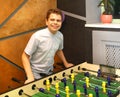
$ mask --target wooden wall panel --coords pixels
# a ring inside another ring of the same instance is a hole
[[[8,91],[17,87],[23,85],[23,83],[25,79],[25,75],[24,71],[23,71],[12,65],[4,60],[0,58],[0,67],[1,65],[0,74],[0,85],[1,89],[0,87],[0,93],[2,93]],[[19,83],[12,81],[12,79],[13,77],[21,81],[21,83]]]
[[[14,2],[10,2],[13,0],[4,0],[6,1],[2,0],[0,2],[1,9],[0,7],[0,23],[1,25],[3,21],[4,22],[6,18],[8,18],[10,14],[12,14],[19,5],[23,2],[25,1],[23,0],[14,0]]]
[[[0,41],[0,54],[9,60],[21,67],[24,67],[22,66],[21,57],[22,53],[30,37],[32,33],[33,32],[30,33],[21,35],[11,38],[6,39],[2,41]]]
[[[17,34],[23,32],[38,28],[45,26],[45,16],[48,9],[52,8],[56,8],[56,0],[29,0],[22,6],[23,7],[16,11],[16,12],[10,19],[9,17],[9,21],[0,28],[0,38],[1,38]],[[10,1],[13,2],[12,0]]]

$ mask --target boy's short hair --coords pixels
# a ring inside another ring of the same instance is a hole
[[[46,19],[48,20],[48,19],[50,15],[50,14],[54,13],[60,15],[62,18],[63,21],[63,14],[61,10],[59,9],[49,9],[46,15]]]

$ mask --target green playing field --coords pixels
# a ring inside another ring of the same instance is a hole
[[[117,96],[119,91],[118,89],[120,86],[120,82],[116,81],[114,81],[112,80],[109,86],[108,84],[105,89],[106,89],[106,93],[103,93],[102,83],[103,81],[107,83],[105,84],[109,83],[107,82],[107,78],[99,77],[94,76],[96,75],[90,75],[89,78],[89,87],[88,87],[86,92],[88,93],[85,95],[85,94],[84,90],[83,85],[86,84],[86,76],[85,78],[84,73],[77,73],[79,74],[75,75],[74,80],[76,84],[74,87],[74,85],[71,81],[71,78],[70,77],[66,77],[67,81],[66,79],[66,84],[69,88],[69,97],[79,97],[77,96],[75,91],[78,90],[80,90],[81,94],[80,97],[89,97],[87,96],[86,95],[92,94],[93,96],[94,97],[109,97],[108,94],[108,91],[111,91],[112,95],[113,96],[109,96],[112,97],[116,97],[116,94]],[[44,94],[43,92],[39,92],[39,93],[33,95],[32,97],[57,97],[56,94],[56,89],[54,84],[53,86],[52,82],[50,86],[50,91],[46,91],[48,90],[44,89]],[[59,93],[60,97],[66,97],[66,93],[65,89],[64,82],[59,82]],[[95,91],[96,86],[98,89],[98,95],[100,96],[95,96],[97,95]],[[43,87],[38,87],[41,88]],[[57,83],[57,80],[56,81]]]

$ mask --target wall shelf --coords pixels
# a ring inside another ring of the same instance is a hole
[[[95,23],[93,24],[85,24],[85,27],[98,28],[111,28],[120,29],[120,24],[112,24],[114,23],[108,24],[99,23]]]

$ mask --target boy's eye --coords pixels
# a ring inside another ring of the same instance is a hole
[[[62,22],[61,21],[61,20],[49,19],[52,21]]]
[[[55,21],[55,19],[50,19],[51,21]]]
[[[57,20],[57,22],[61,22],[61,20]]]

